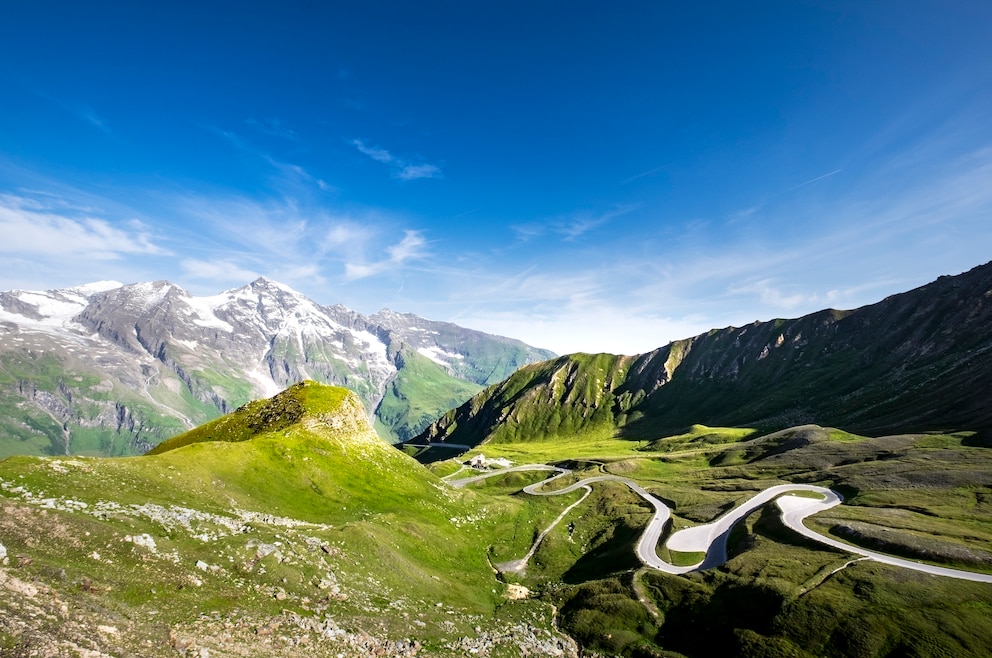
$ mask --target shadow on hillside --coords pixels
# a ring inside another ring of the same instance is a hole
[[[992,428],[983,428],[977,430],[975,434],[962,440],[962,445],[970,447],[983,447],[988,448],[992,447]]]
[[[602,579],[614,574],[639,568],[641,565],[634,552],[634,547],[644,528],[631,526],[625,519],[617,523],[596,547],[582,555],[562,577],[564,583],[576,585],[589,581]]]

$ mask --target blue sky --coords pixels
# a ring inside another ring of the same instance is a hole
[[[265,274],[324,304],[340,303],[366,314],[386,307],[525,340],[556,351],[639,353],[713,328],[868,303],[992,260],[992,3],[972,1],[786,2],[422,2],[69,2],[0,0],[0,289],[49,289],[109,278],[125,282],[168,279],[197,294],[214,294]]]

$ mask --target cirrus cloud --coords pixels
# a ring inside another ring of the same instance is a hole
[[[401,180],[413,180],[425,178],[443,178],[443,172],[438,166],[426,163],[413,163],[395,156],[386,149],[376,146],[368,146],[362,140],[354,139],[351,143],[358,151],[376,161],[389,166],[392,171],[392,176]]]
[[[40,200],[14,195],[0,195],[0,233],[5,237],[0,243],[0,253],[10,253],[49,256],[80,256],[100,260],[116,259],[125,255],[142,254],[164,255],[169,252],[154,243],[151,233],[145,225],[135,219],[121,224],[88,215],[72,216],[66,208],[54,208]]]
[[[347,263],[345,267],[345,275],[348,280],[355,280],[373,276],[396,269],[409,261],[425,258],[429,253],[427,242],[419,231],[407,230],[403,239],[398,243],[386,248],[387,258],[371,263]]]

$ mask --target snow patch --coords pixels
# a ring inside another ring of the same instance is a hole
[[[418,353],[426,357],[434,362],[444,366],[449,366],[451,360],[464,359],[463,355],[455,353],[447,352],[437,347],[422,347],[417,349]]]
[[[350,332],[355,338],[357,342],[364,345],[367,349],[366,354],[381,363],[388,363],[387,346],[374,335],[368,331],[351,329]]]
[[[263,397],[271,397],[279,393],[282,389],[271,377],[268,373],[256,367],[256,369],[245,372],[245,376],[261,390]]]
[[[71,320],[85,309],[88,300],[81,295],[63,294],[56,291],[50,292],[13,291],[9,294],[25,304],[34,307],[36,313],[40,318],[32,318],[0,307],[0,321],[7,321],[18,325],[23,329],[38,331],[46,333],[59,333],[74,324]]]
[[[146,282],[134,284],[129,288],[136,293],[132,296],[137,298],[146,308],[154,306],[161,302],[175,286],[173,284],[163,281],[156,282]]]
[[[67,289],[66,292],[77,292],[82,295],[87,296],[120,288],[124,286],[121,282],[107,280],[88,283]]]
[[[232,300],[229,295],[223,293],[219,295],[204,297],[190,297],[185,300],[197,317],[192,318],[193,323],[200,327],[220,329],[229,333],[234,333],[234,327],[220,318],[216,317],[215,312],[218,307]]]

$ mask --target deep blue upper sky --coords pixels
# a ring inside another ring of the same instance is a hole
[[[266,274],[324,303],[340,303],[365,313],[387,307],[514,337],[561,352],[642,352],[709,329],[833,308],[855,307],[992,260],[992,2],[783,2],[499,2],[100,2],[0,0],[0,289],[65,287],[96,280],[170,280],[198,294],[212,294]]]

